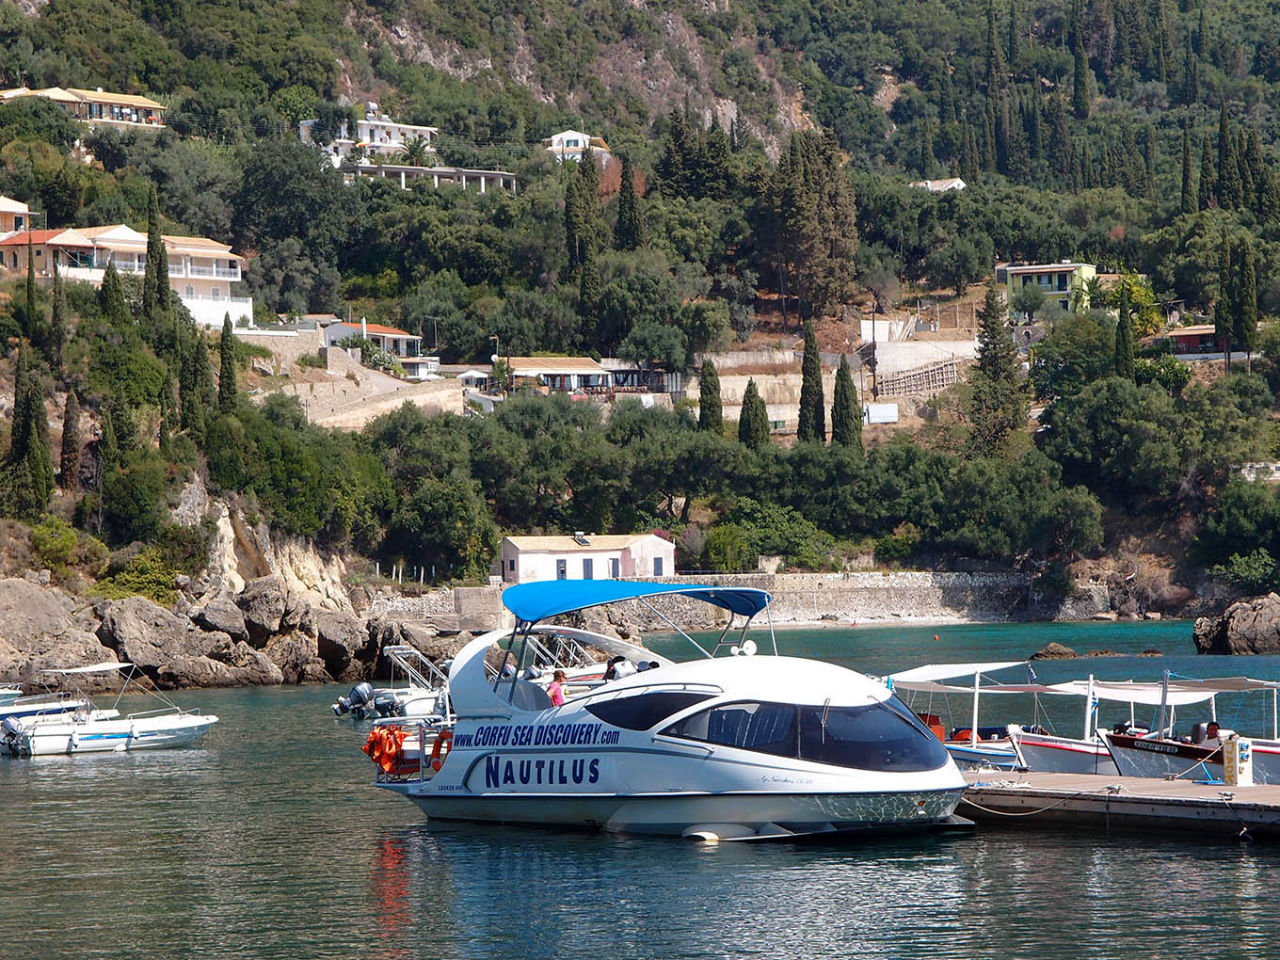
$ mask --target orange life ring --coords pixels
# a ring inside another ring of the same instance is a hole
[[[435,772],[440,770],[451,749],[453,734],[451,729],[441,730],[437,735],[433,745],[430,757],[430,765]]]

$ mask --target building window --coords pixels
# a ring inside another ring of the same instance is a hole
[[[22,230],[25,225],[25,217],[21,215],[15,215],[14,220],[14,230]]]
[[[516,559],[509,559],[508,564],[508,569],[510,572],[514,572],[516,568]]]
[[[593,560],[589,558],[583,558],[583,579],[588,580],[593,579]]]
[[[567,559],[557,559],[556,564],[556,579],[567,579]]]
[[[610,558],[610,577],[613,579],[620,579],[620,558]]]
[[[663,557],[655,557],[653,560],[653,574],[655,577],[659,577],[663,576]]]
[[[187,285],[185,289],[185,294],[186,298],[190,299],[194,299],[194,289],[192,285]]]

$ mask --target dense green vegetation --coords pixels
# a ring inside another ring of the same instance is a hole
[[[427,566],[439,577],[484,573],[500,532],[666,528],[677,540],[685,567],[741,569],[766,552],[818,569],[867,548],[886,561],[973,558],[1054,568],[1128,530],[1181,524],[1196,561],[1252,588],[1280,581],[1280,509],[1271,493],[1233,478],[1239,461],[1273,455],[1269,430],[1280,343],[1257,340],[1257,322],[1280,312],[1280,184],[1273,173],[1280,102],[1280,17],[1258,0],[1202,5],[1162,0],[862,3],[634,4],[602,0],[442,7],[422,0],[340,6],[327,1],[230,6],[199,0],[53,0],[30,19],[10,5],[0,17],[0,70],[7,85],[102,87],[155,95],[171,106],[167,131],[97,131],[84,139],[96,165],[68,156],[79,131],[54,105],[32,100],[0,107],[0,192],[31,202],[55,226],[126,221],[149,230],[152,263],[163,263],[160,229],[222,238],[252,257],[246,281],[264,314],[350,309],[420,334],[449,362],[543,351],[612,354],[658,368],[692,370],[701,353],[750,336],[766,306],[795,331],[858,300],[883,311],[912,288],[945,298],[988,276],[996,259],[1083,259],[1126,275],[1109,293],[1097,286],[1069,313],[1022,296],[1009,306],[1050,331],[1031,353],[1029,382],[995,293],[983,305],[979,370],[922,435],[863,449],[853,382],[842,365],[831,408],[816,376],[817,347],[807,335],[801,442],[787,451],[770,443],[766,408],[753,382],[735,434],[709,391],[700,420],[623,403],[606,419],[590,406],[517,396],[488,419],[427,418],[404,409],[355,437],[317,429],[280,396],[255,406],[236,385],[245,358],[229,328],[212,341],[185,318],[160,269],[141,284],[109,274],[101,292],[20,283],[2,323],[16,371],[14,417],[0,474],[7,512],[40,523],[50,557],[83,557],[117,589],[159,584],[200,555],[199,533],[175,529],[164,507],[193,469],[281,529],[339,547]],[[328,133],[348,110],[339,91],[374,97],[398,119],[441,127],[440,162],[512,169],[521,179],[515,196],[364,180],[351,184],[295,136],[297,122],[315,116]],[[1206,386],[1142,343],[1174,310],[1208,317],[1247,354],[1245,369]],[[557,165],[539,142],[566,125],[602,132],[624,163]],[[67,420],[100,429],[80,465],[69,442],[55,473],[43,402],[57,397]],[[909,187],[910,179],[959,173],[970,188],[940,195]],[[39,520],[53,502],[80,530],[73,548],[58,518]],[[1047,407],[1033,439],[1023,428],[1030,399]],[[794,96],[817,129],[785,119]],[[99,539],[116,551],[102,570]]]

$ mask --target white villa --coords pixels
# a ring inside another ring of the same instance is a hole
[[[100,287],[108,262],[113,263],[120,274],[145,274],[147,236],[124,224],[70,229],[16,231],[0,241],[0,253],[5,271],[26,272],[29,246],[34,259],[36,276],[52,279],[55,258],[61,275],[67,279],[85,281]],[[220,328],[228,313],[234,323],[253,320],[252,298],[231,296],[231,284],[241,281],[244,258],[232,252],[229,246],[207,238],[163,236],[166,251],[170,285],[199,324]]]
[[[25,203],[0,195],[0,238],[16,231],[27,229],[31,223],[29,206]]]
[[[544,147],[549,151],[561,162],[568,160],[580,162],[589,146],[598,161],[602,163],[611,155],[608,145],[603,138],[572,130],[565,130],[543,141]]]
[[[346,340],[356,337],[367,339],[383,350],[395,356],[405,371],[405,378],[411,380],[433,379],[439,368],[439,357],[422,355],[421,338],[394,327],[369,322],[363,317],[359,323],[349,322],[334,322],[323,328],[323,342],[326,347],[332,347]]]
[[[912,187],[925,189],[929,192],[936,193],[954,190],[964,190],[967,186],[966,182],[958,177],[937,179],[928,179],[911,183]]]
[[[435,153],[434,141],[439,132],[439,128],[395,122],[380,112],[376,103],[368,102],[363,120],[357,120],[353,133],[345,119],[340,125],[337,137],[325,148],[334,167],[342,166],[357,149],[368,159],[391,160],[402,152],[410,141],[422,139],[428,151]],[[317,121],[313,119],[304,121],[299,126],[299,136],[304,143],[313,144],[312,129]]]
[[[587,536],[580,532],[572,536],[527,536],[505,537],[501,545],[498,563],[503,582],[510,583],[555,579],[659,578],[674,575],[675,544],[655,534]]]
[[[102,124],[111,125],[164,127],[164,105],[144,96],[106,92],[99,88],[95,90],[53,87],[32,90],[24,86],[0,91],[0,104],[37,96],[54,101],[74,118],[92,126]]]

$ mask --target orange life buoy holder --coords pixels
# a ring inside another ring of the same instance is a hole
[[[452,729],[445,729],[438,733],[432,747],[430,758],[430,765],[433,771],[439,771],[450,751],[454,734]]]

